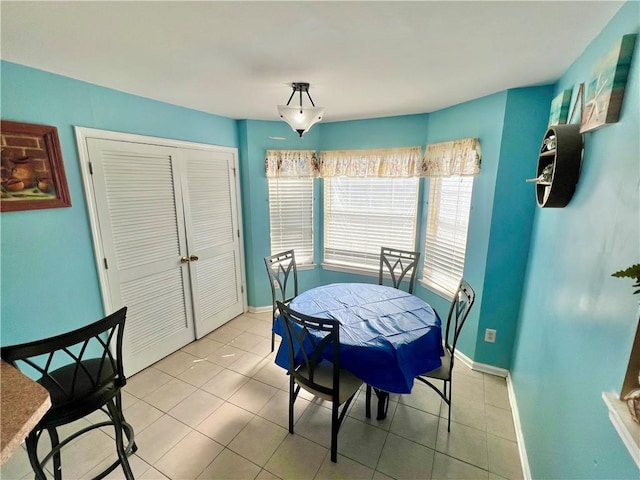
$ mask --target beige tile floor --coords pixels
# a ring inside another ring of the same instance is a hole
[[[416,383],[410,395],[392,395],[387,419],[381,421],[367,420],[364,413],[364,392],[360,390],[339,433],[337,465],[331,462],[329,456],[330,411],[325,403],[306,395],[296,402],[295,435],[288,433],[288,378],[283,370],[275,365],[270,350],[270,315],[247,313],[130,378],[123,395],[126,419],[133,425],[139,451],[129,459],[136,479],[372,479],[484,479],[523,478],[505,379],[473,371],[460,362],[456,363],[453,388],[454,402],[451,432],[447,432],[447,408],[437,395],[424,385]],[[95,430],[71,443],[62,453],[64,479],[89,479],[115,458],[110,430]],[[20,449],[0,470],[2,480],[33,478],[24,449]],[[124,478],[120,467],[107,478]],[[88,421],[101,421],[96,413]],[[67,432],[78,426],[65,427]]]

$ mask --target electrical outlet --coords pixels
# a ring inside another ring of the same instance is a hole
[[[496,337],[496,333],[497,333],[495,329],[487,329],[486,328],[485,333],[484,341],[490,343],[495,343]]]

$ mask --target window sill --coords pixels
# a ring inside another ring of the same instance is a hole
[[[305,265],[298,264],[296,265],[296,269],[299,271],[308,270],[312,270],[316,268],[316,264],[315,263],[313,264],[303,264]]]
[[[626,404],[622,401],[613,393],[607,392],[603,392],[602,397],[609,410],[609,417],[618,434],[638,467],[640,467],[640,425],[634,422],[629,412]]]
[[[438,288],[434,285],[430,284],[426,282],[422,279],[420,279],[419,284],[426,289],[437,295],[450,302],[453,300],[454,296],[450,293]]]
[[[378,277],[379,273],[378,269],[372,270],[367,269],[334,264],[322,263],[321,265],[324,270],[341,272],[373,277]]]

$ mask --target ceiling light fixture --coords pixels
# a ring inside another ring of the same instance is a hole
[[[313,125],[321,121],[323,116],[324,111],[324,107],[316,107],[309,93],[309,83],[297,83],[292,83],[293,91],[286,105],[278,105],[277,107],[279,116],[296,132],[302,137]],[[299,92],[300,106],[288,106],[296,93]],[[312,107],[303,107],[302,103],[303,93],[306,93],[311,103]]]

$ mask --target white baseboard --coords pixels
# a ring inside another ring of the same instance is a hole
[[[468,367],[472,369],[473,369],[473,366],[474,362],[467,356],[463,353],[458,350],[456,350],[454,355],[456,359],[457,359],[463,363]]]
[[[497,367],[487,364],[477,362],[473,362],[472,369],[485,373],[493,375],[504,378],[507,378],[509,374],[509,371],[503,368]]]
[[[518,449],[523,470],[523,476],[524,480],[531,480],[532,478],[526,450],[524,436],[522,430],[517,403],[510,374],[506,378],[509,398],[517,440]]]
[[[455,357],[470,368],[477,371],[506,378],[509,401],[511,408],[520,459],[523,471],[523,476],[524,480],[531,480],[532,478],[526,451],[524,437],[520,421],[517,403],[509,370],[473,361],[469,357],[457,350],[455,351]]]
[[[248,308],[248,312],[251,313],[267,313],[272,311],[272,307],[273,306],[270,305],[266,306],[257,307],[249,306]]]
[[[497,367],[487,364],[476,362],[471,359],[463,353],[456,349],[455,357],[461,361],[470,368],[477,371],[497,376],[504,378],[508,378],[509,370]]]

